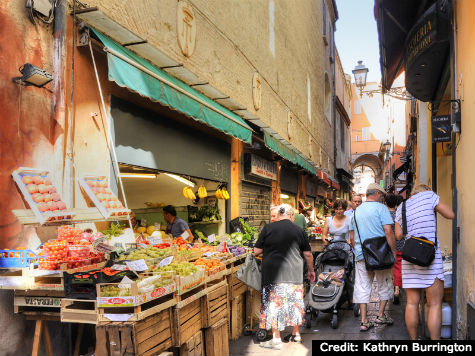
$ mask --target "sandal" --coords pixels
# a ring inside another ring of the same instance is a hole
[[[367,323],[361,322],[360,325],[360,332],[365,332],[367,331],[375,325],[371,322],[365,322]]]
[[[383,317],[378,316],[375,321],[378,324],[383,324],[392,325],[394,323],[393,319],[386,315],[381,316]]]

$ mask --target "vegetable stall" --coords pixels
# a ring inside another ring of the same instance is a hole
[[[228,351],[228,338],[238,338],[247,319],[245,299],[247,287],[236,278],[236,273],[255,239],[257,231],[241,219],[239,231],[229,234],[216,232],[209,235],[199,227],[194,230],[195,240],[192,244],[180,237],[175,238],[161,231],[157,224],[132,226],[130,212],[112,191],[105,177],[88,176],[80,178],[80,184],[94,206],[82,209],[64,208],[61,199],[48,179],[48,172],[23,168],[14,172],[13,177],[30,209],[14,210],[22,225],[48,229],[47,238],[37,249],[0,250],[0,288],[14,290],[14,311],[36,322],[35,336],[32,354],[38,355],[42,332],[45,339],[46,353],[54,354],[49,337],[47,321],[79,324],[74,354],[79,354],[82,334],[86,325],[94,325],[96,337],[94,355],[156,355],[169,350],[179,355],[226,355]],[[194,209],[187,209],[188,219],[204,222],[221,218],[219,207],[203,204]],[[101,231],[93,229],[97,222],[109,222],[109,227]]]

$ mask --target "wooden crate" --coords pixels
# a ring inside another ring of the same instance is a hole
[[[228,320],[222,320],[217,323],[204,331],[205,337],[205,346],[206,356],[229,356],[229,345]]]
[[[205,348],[204,343],[203,332],[204,331],[200,330],[180,347],[179,350],[179,356],[205,356],[205,352],[204,354]]]
[[[98,313],[97,304],[96,300],[70,299],[63,298],[61,302],[61,322],[79,323],[92,324],[98,324]]]
[[[243,327],[246,323],[246,294],[241,294],[235,297],[232,301],[231,299],[230,318],[230,340],[237,340],[242,334]]]
[[[39,291],[35,290],[31,291],[26,291],[16,290],[14,293],[14,313],[35,312],[60,312],[62,297],[64,296],[64,292],[58,291]]]
[[[96,327],[96,350],[95,354],[98,356],[113,356],[117,355],[126,356],[138,355],[143,356],[149,356],[156,355],[169,349],[172,345],[172,336],[171,307],[143,320],[136,322],[113,322],[99,323]]]
[[[203,316],[203,323],[204,327],[209,327],[216,324],[219,320],[225,319],[229,320],[229,311],[228,288],[226,281],[223,281],[211,288],[214,288],[209,293],[205,295],[204,299]]]
[[[239,280],[236,276],[237,271],[242,267],[240,266],[234,266],[232,269],[232,273],[228,276],[229,292],[229,299],[231,300],[235,298],[235,297],[239,295],[247,292],[248,288],[243,282]]]
[[[173,309],[173,315],[174,325],[173,329],[174,333],[174,346],[179,347],[200,331],[203,326],[202,309],[203,297],[199,297],[183,305],[184,306],[178,305]]]

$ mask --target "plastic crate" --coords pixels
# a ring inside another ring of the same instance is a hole
[[[31,250],[0,250],[0,268],[21,268],[28,267],[31,265],[37,265],[39,260],[44,258],[39,256]]]

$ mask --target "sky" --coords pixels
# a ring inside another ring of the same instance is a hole
[[[354,81],[352,71],[357,64],[357,60],[363,60],[363,64],[369,69],[367,82],[379,82],[381,79],[381,73],[379,59],[379,51],[377,27],[374,15],[374,0],[336,0],[337,7],[339,18],[336,23],[335,41],[345,73],[352,75],[352,81]]]

